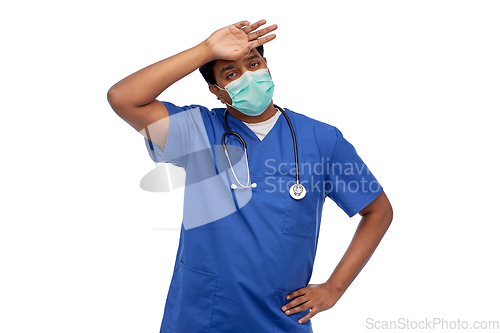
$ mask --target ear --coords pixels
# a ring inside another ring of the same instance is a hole
[[[217,99],[221,101],[221,103],[225,104],[223,95],[222,94],[219,88],[218,88],[214,85],[209,85],[209,89],[212,94],[214,94],[217,98]]]

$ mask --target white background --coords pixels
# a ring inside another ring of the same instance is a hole
[[[499,200],[498,123],[500,76],[500,4],[496,1],[263,1],[87,1],[83,2],[61,1],[4,2],[1,6],[1,74],[2,144],[0,258],[0,332],[158,332],[178,246],[179,230],[181,220],[182,190],[169,193],[144,192],[139,186],[140,179],[155,166],[146,151],[143,137],[115,114],[106,101],[107,90],[116,82],[139,69],[198,44],[216,30],[237,21],[267,19],[268,24],[278,24],[277,38],[264,48],[275,84],[275,103],[338,127],[354,146],[385,189],[395,211],[393,224],[369,263],[334,307],[313,317],[314,333],[367,331],[367,318],[379,321],[405,318],[415,321],[438,318],[449,321],[499,320]],[[344,252],[359,221],[359,215],[350,219],[329,199],[325,205],[317,256],[311,283],[325,283]],[[199,72],[193,72],[159,97],[179,105],[197,104],[218,108],[221,104],[210,94]]]

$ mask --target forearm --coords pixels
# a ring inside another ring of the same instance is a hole
[[[389,227],[392,220],[392,210],[389,205],[388,209],[376,212],[371,212],[363,216],[360,222],[353,238],[343,257],[326,283],[332,291],[337,299],[339,299],[359,273],[371,257],[382,238]]]
[[[120,81],[110,88],[108,95],[118,95],[120,103],[135,107],[139,107],[150,103],[154,100],[166,89],[175,82],[189,74],[204,64],[214,59],[204,41],[194,47],[144,68],[128,76]]]

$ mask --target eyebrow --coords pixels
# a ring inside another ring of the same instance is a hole
[[[234,67],[233,65],[229,65],[225,67],[223,67],[220,71],[221,75],[222,74],[226,71],[234,68]]]
[[[229,70],[234,69],[234,66],[230,64],[230,65],[227,66],[222,68],[220,71],[221,75],[226,71]],[[259,55],[252,55],[244,59],[245,64],[246,63],[256,58],[259,58]]]

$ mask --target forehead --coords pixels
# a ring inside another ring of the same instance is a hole
[[[254,47],[249,53],[249,54],[244,56],[239,59],[234,61],[224,60],[216,60],[216,61],[213,68],[214,74],[216,76],[220,76],[221,74],[221,70],[229,66],[237,67],[242,66],[247,62],[251,60],[255,60],[256,58],[261,59],[263,59],[262,58],[259,52]]]

